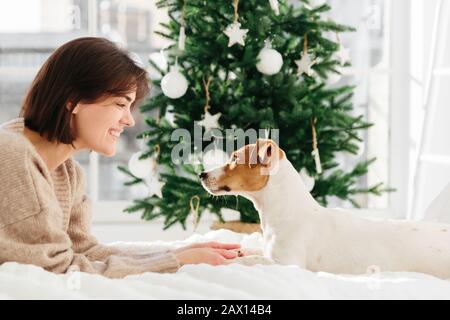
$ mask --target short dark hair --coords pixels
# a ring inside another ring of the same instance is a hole
[[[21,113],[26,127],[38,133],[49,140],[71,145],[76,137],[74,130],[70,125],[72,109],[80,102],[91,103],[113,96],[123,95],[136,90],[136,99],[132,105],[132,109],[145,98],[149,91],[149,83],[146,70],[137,65],[135,61],[130,57],[128,52],[120,48],[112,42],[104,38],[84,37],[67,42],[56,50],[47,60],[37,74],[24,100]]]

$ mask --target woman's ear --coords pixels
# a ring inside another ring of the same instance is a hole
[[[73,105],[71,102],[68,102],[66,106],[67,109],[72,111],[70,112],[73,114],[77,114],[79,110],[80,107],[78,103],[74,108]]]

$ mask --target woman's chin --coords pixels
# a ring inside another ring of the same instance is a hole
[[[94,149],[94,151],[106,157],[111,157],[115,155],[116,153],[116,149],[115,147],[113,148],[102,148]]]

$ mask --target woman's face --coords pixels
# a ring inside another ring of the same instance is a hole
[[[90,104],[86,104],[80,103],[74,108],[73,113],[72,124],[76,131],[76,137],[74,144],[77,149],[88,149],[93,150],[105,156],[113,156],[116,151],[116,144],[125,127],[133,127],[135,122],[131,113],[130,108],[136,97],[136,92],[132,92],[121,96],[111,96],[102,101]]]

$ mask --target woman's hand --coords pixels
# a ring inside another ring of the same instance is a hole
[[[229,264],[230,260],[238,257],[238,252],[231,250],[217,249],[211,248],[195,248],[191,249],[188,249],[175,254],[181,265],[190,264],[200,264],[204,263],[216,266],[218,265]]]
[[[240,244],[226,244],[214,242],[209,242],[207,243],[200,243],[191,245],[177,249],[172,251],[180,262],[180,265],[191,264],[199,264],[204,263],[212,265],[221,265],[229,263],[231,259],[236,259],[239,255],[238,249],[240,248]]]
[[[207,248],[220,249],[229,250],[240,249],[241,245],[239,244],[230,244],[215,242],[206,242],[202,243],[197,243],[193,244],[173,250],[171,251],[176,254],[186,250],[197,248]]]

